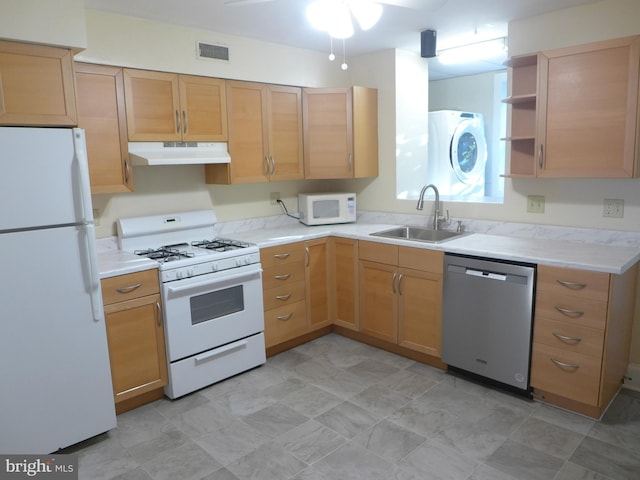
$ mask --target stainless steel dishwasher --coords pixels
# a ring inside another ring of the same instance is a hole
[[[535,265],[504,262],[497,260],[446,254],[444,264],[442,339],[442,359],[452,370],[465,372],[498,382],[521,393],[530,394],[529,378],[535,274]]]

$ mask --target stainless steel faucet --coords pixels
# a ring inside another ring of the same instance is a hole
[[[439,192],[437,188],[434,184],[429,184],[424,186],[421,190],[418,201],[416,209],[419,210],[423,210],[424,204],[424,196],[427,189],[432,188],[434,192],[435,196],[434,210],[433,229],[438,231],[438,225],[440,214],[440,207]]]

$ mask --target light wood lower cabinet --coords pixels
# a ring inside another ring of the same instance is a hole
[[[332,320],[331,315],[329,284],[329,243],[324,239],[299,242],[261,249],[261,261],[263,268],[263,293],[265,313],[265,347],[269,348],[300,336],[330,325]]]
[[[332,276],[330,282],[334,297],[332,317],[334,324],[355,331],[359,331],[359,299],[358,252],[358,240],[338,237],[331,237],[329,240],[330,244]]]
[[[536,304],[532,352],[531,383],[536,393],[546,401],[592,417],[599,418],[622,386],[629,358],[631,329],[634,313],[637,266],[620,275],[539,265],[537,273]]]
[[[157,270],[153,269],[141,272],[103,279],[102,284],[105,318],[116,412],[120,413],[161,397],[168,380],[163,322],[162,317]]]
[[[443,252],[364,241],[359,241],[360,332],[400,346],[439,358],[441,353],[442,280],[443,264]]]
[[[0,41],[0,125],[33,126],[76,126],[77,120],[75,85],[72,52],[67,49],[5,41]]]

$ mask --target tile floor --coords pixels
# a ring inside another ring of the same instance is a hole
[[[113,480],[418,480],[443,479],[452,480],[640,480],[640,393],[623,390],[600,423],[540,403],[514,397],[455,377],[441,371],[337,335],[331,334],[268,359],[266,365],[174,401],[163,399],[119,416],[117,429],[66,450],[79,455],[80,479]]]

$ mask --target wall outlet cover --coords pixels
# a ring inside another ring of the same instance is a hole
[[[544,213],[545,209],[545,197],[540,195],[528,195],[527,198],[527,213]]]
[[[603,206],[603,217],[623,218],[624,208],[624,199],[604,199]]]

